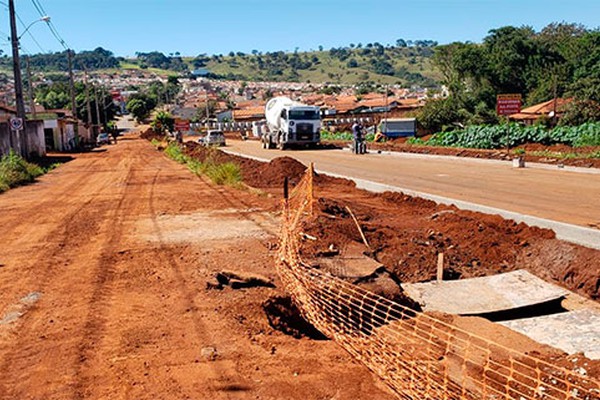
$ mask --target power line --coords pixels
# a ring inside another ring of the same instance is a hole
[[[46,21],[46,22],[50,31],[57,41],[62,45],[65,50],[69,50],[70,48],[62,37],[61,37],[51,19]],[[48,15],[47,14],[44,8],[39,0],[31,0],[34,6],[42,18]]]
[[[31,32],[27,30],[27,32],[32,39],[36,44],[42,53],[46,53],[46,52],[35,38]],[[26,26],[25,24],[17,13],[15,11],[15,14],[21,25],[25,28]],[[8,11],[9,5],[3,1],[0,1],[0,4],[4,6]],[[20,47],[27,53],[32,54],[20,43],[19,42]],[[8,42],[10,42],[10,35],[7,35],[8,39]],[[5,34],[4,32],[0,32],[0,34]]]
[[[32,1],[32,2],[34,6],[38,12],[39,14],[40,12],[41,16],[45,15],[45,12],[44,14],[43,9],[40,4],[40,6],[38,6],[38,4],[33,0]]]

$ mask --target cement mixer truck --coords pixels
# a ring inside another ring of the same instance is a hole
[[[262,148],[269,149],[276,147],[283,150],[287,147],[297,145],[310,146],[314,146],[320,142],[320,131],[321,127],[320,112],[320,108],[316,106],[311,106],[296,102],[286,97],[275,97],[267,102],[265,110],[266,121],[267,121],[266,127],[261,136]]]

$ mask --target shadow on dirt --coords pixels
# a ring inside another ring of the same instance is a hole
[[[321,333],[312,325],[304,319],[290,297],[273,297],[263,302],[263,308],[271,327],[297,339],[304,338],[304,337],[315,340],[328,340],[328,338]]]

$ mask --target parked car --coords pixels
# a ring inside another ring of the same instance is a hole
[[[198,142],[206,146],[225,146],[226,142],[225,137],[222,131],[216,130],[209,130],[206,135],[198,139]]]
[[[103,132],[97,136],[97,141],[96,139],[97,145],[107,144],[110,144],[110,138],[108,134],[109,133]]]

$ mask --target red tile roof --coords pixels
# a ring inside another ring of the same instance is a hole
[[[233,110],[233,119],[236,121],[240,120],[249,119],[264,118],[265,114],[265,109],[262,105],[257,107],[251,107],[240,110]]]

